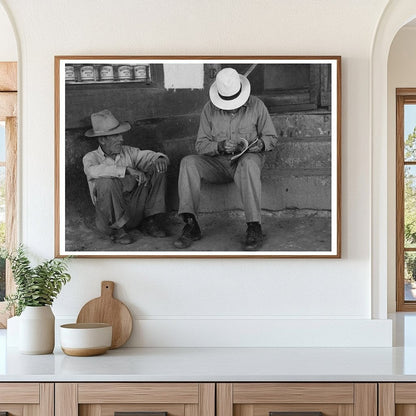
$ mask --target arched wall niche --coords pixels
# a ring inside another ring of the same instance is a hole
[[[389,119],[393,116],[389,108],[388,87],[388,63],[390,48],[396,35],[402,27],[416,18],[416,3],[412,0],[391,0],[387,6],[381,18],[374,37],[371,59],[371,141],[372,145],[371,158],[372,186],[371,204],[372,234],[371,238],[372,270],[372,316],[376,319],[385,319],[388,312],[395,312],[395,281],[395,154],[391,150],[394,146],[395,136],[391,137],[389,133]]]

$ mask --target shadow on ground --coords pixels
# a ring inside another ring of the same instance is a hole
[[[285,212],[271,213],[267,212],[263,213],[262,226],[265,237],[263,246],[260,251],[307,251],[318,252],[331,250],[331,220],[329,212],[301,212],[297,210]],[[107,237],[99,233],[94,227],[93,218],[83,218],[79,216],[67,221],[66,230],[66,252],[116,252],[120,251],[145,252],[173,251],[179,254],[185,252],[174,247],[173,243],[180,234],[183,226],[182,222],[178,216],[172,214],[165,217],[164,222],[169,236],[165,238],[155,238],[145,235],[136,229],[131,231],[134,241],[131,245],[125,245],[115,244]],[[201,214],[199,220],[203,235],[201,240],[194,242],[192,246],[185,251],[243,251],[246,227],[244,215],[240,210],[231,212],[211,213]]]

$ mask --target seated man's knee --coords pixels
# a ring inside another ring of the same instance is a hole
[[[184,157],[183,157],[180,164],[180,169],[186,169],[197,166],[198,161],[199,157],[198,155],[188,155]]]
[[[96,186],[97,192],[103,192],[110,191],[118,187],[120,187],[120,181],[116,178],[100,178],[95,180],[95,184]]]
[[[260,164],[259,157],[257,154],[253,153],[248,153],[240,160],[239,165],[242,168],[249,169],[254,168],[259,169],[261,165]]]

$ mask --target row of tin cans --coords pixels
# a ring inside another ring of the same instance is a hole
[[[150,78],[150,72],[149,65],[112,65],[108,64],[98,65],[87,64],[83,65],[65,65],[65,82],[75,82],[116,81],[129,81],[134,80],[140,82],[147,82]]]

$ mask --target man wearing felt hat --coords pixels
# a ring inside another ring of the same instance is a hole
[[[268,111],[263,102],[255,96],[250,95],[251,89],[249,80],[232,68],[225,68],[219,71],[209,91],[210,100],[203,108],[195,146],[197,155],[188,155],[181,161],[178,185],[179,199],[179,212],[185,223],[181,236],[173,244],[178,248],[187,248],[195,241],[200,239],[202,235],[197,219],[199,205],[201,180],[211,183],[235,182],[240,192],[247,224],[245,250],[257,250],[262,247],[263,237],[261,225],[261,171],[264,164],[265,152],[273,149],[277,143],[277,135]],[[239,157],[234,155],[248,148],[246,152]]]
[[[91,198],[95,207],[97,228],[116,243],[121,244],[129,244],[134,241],[128,231],[139,226],[142,231],[154,237],[165,237],[166,233],[158,224],[157,215],[166,212],[165,200],[166,182],[166,173],[169,160],[166,155],[149,150],[144,150],[134,147],[123,145],[123,134],[131,129],[129,122],[119,122],[109,110],[103,110],[91,115],[92,128],[85,133],[86,137],[98,139],[99,148],[86,154],[83,159],[84,171],[87,177]]]

